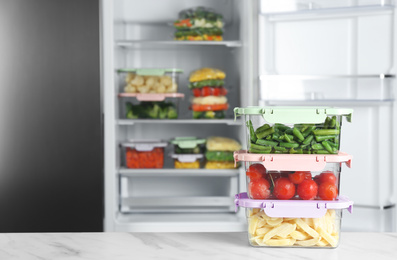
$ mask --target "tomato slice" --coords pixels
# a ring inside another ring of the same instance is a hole
[[[202,96],[208,96],[212,95],[212,89],[213,88],[206,86],[202,88]]]
[[[201,89],[197,88],[193,89],[193,95],[196,97],[200,97],[201,95]]]
[[[191,110],[198,112],[209,111],[214,111],[227,110],[229,106],[227,103],[225,104],[218,104],[210,105],[192,104]]]

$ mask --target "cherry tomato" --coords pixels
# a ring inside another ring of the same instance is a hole
[[[197,88],[194,88],[193,91],[193,95],[196,97],[200,97],[201,95],[201,89]]]
[[[265,175],[266,171],[265,167],[262,164],[258,163],[256,164],[254,164],[250,165],[246,173],[246,174],[250,179],[250,181],[254,181],[260,179]]]
[[[206,86],[202,88],[202,96],[208,96],[212,95],[212,91],[211,87]]]
[[[248,190],[251,198],[256,199],[267,199],[270,195],[270,186],[269,182],[265,179],[258,179],[260,180],[252,181],[250,182],[248,186]]]
[[[299,184],[305,179],[305,175],[304,172],[300,172],[298,171],[294,173],[288,175],[289,180],[293,183],[295,184]]]
[[[305,179],[310,180],[312,179],[312,175],[311,172],[307,171],[304,172],[305,176]]]
[[[324,182],[319,185],[318,192],[318,196],[323,200],[332,200],[336,198],[338,193],[338,190],[335,184]]]
[[[333,172],[329,171],[328,171],[321,173],[318,178],[320,179],[318,179],[320,183],[324,183],[329,182],[329,183],[336,184],[336,177]]]
[[[214,96],[220,96],[221,92],[221,89],[219,88],[213,88],[212,91]]]
[[[310,200],[314,199],[317,195],[318,190],[318,186],[315,181],[305,179],[307,180],[303,180],[302,183],[299,184],[297,188],[297,192],[298,196],[304,200]]]
[[[276,197],[277,198],[283,200],[287,200],[291,198],[295,195],[295,185],[287,178],[280,178],[275,182],[275,186],[273,192],[273,193]]]

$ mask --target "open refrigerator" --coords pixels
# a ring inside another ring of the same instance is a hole
[[[179,136],[195,136],[203,138],[216,135],[233,138],[245,145],[245,123],[240,119],[234,120],[232,108],[255,105],[332,106],[354,108],[353,124],[345,124],[341,141],[344,152],[354,155],[354,167],[345,170],[342,177],[344,184],[342,192],[355,202],[355,214],[346,216],[341,229],[363,231],[395,231],[397,219],[395,209],[397,180],[394,158],[397,139],[392,136],[396,128],[396,110],[394,100],[396,66],[395,38],[396,18],[394,1],[371,0],[341,1],[211,0],[165,0],[161,1],[101,0],[102,79],[105,144],[105,208],[104,231],[119,231],[179,232],[188,231],[246,231],[246,220],[243,210],[235,212],[234,195],[245,190],[245,171],[241,168],[230,170],[212,170],[204,169],[174,170],[170,156],[171,146],[165,148],[164,168],[158,169],[129,169],[125,167],[121,145],[128,140],[151,139],[169,140]],[[178,119],[157,120],[141,119],[126,119],[124,108],[126,99],[119,97],[124,79],[119,69],[174,68],[184,70],[179,76],[179,92],[185,96],[179,100]],[[189,107],[191,94],[187,86],[190,72],[201,67],[215,67],[226,72],[229,108],[224,119],[193,119]],[[210,7],[224,16],[224,41],[173,41],[173,24],[181,10],[198,6]]]

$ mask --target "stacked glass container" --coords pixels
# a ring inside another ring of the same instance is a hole
[[[339,244],[342,209],[348,209],[351,213],[353,202],[346,197],[339,195],[341,174],[341,167],[344,162],[350,168],[352,156],[339,150],[343,116],[351,122],[352,110],[347,109],[324,107],[246,107],[248,108],[234,108],[235,116],[245,116],[247,143],[247,150],[235,151],[234,156],[235,162],[243,162],[245,165],[247,185],[247,193],[236,194],[236,206],[245,207],[248,224],[248,233],[249,241],[252,246],[275,247],[320,247],[335,248]]]

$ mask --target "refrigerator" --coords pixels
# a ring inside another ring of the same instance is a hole
[[[103,230],[103,142],[100,77],[100,53],[99,2],[94,0],[84,1],[18,0],[12,1],[0,0],[0,77],[1,81],[0,90],[1,109],[0,116],[0,232],[98,232]]]
[[[235,119],[230,108],[223,120],[194,120],[189,109],[191,94],[187,86],[190,72],[201,67],[217,67],[226,73],[225,85],[229,91],[227,97],[231,108],[258,105],[265,106],[328,106],[354,108],[352,123],[344,122],[341,143],[342,150],[354,156],[352,168],[342,167],[342,192],[355,202],[353,215],[344,214],[343,230],[366,231],[395,231],[397,218],[395,213],[396,191],[396,165],[394,161],[396,140],[393,135],[396,128],[396,110],[394,101],[396,68],[395,35],[396,21],[394,1],[371,0],[361,1],[337,1],[215,0],[167,0],[161,1],[101,0],[101,60],[104,119],[105,206],[104,231],[160,232],[216,231],[246,231],[246,219],[243,210],[235,211],[234,198],[235,193],[246,191],[245,173],[242,168],[235,170],[174,170],[167,155],[172,147],[166,149],[165,169],[126,169],[120,145],[128,139],[156,139],[169,140],[178,136],[197,136],[203,138],[216,135],[237,139],[245,146],[245,123],[239,118]],[[179,91],[186,96],[179,101],[179,118],[172,120],[126,119],[124,108],[126,101],[118,96],[123,90],[124,78],[116,71],[127,68],[176,68],[184,70],[179,79]],[[175,41],[173,24],[181,10],[198,6],[210,7],[223,15],[224,25],[224,41]]]

